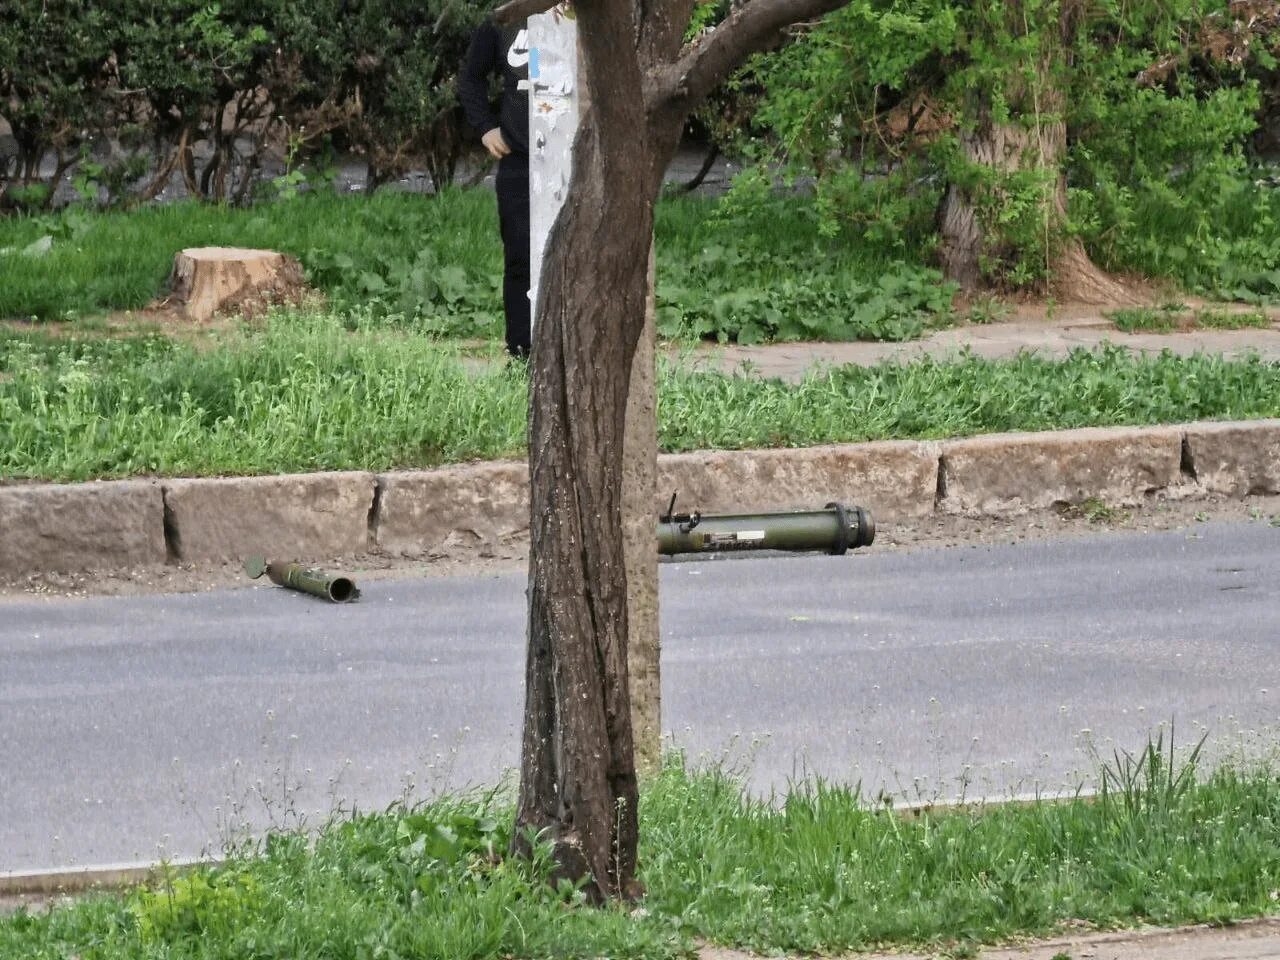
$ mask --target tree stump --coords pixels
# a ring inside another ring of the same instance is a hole
[[[251,316],[273,305],[298,302],[308,293],[301,264],[295,259],[275,251],[214,247],[185,249],[176,255],[170,280],[173,300],[181,304],[186,317],[197,322],[206,322],[218,314],[236,312]]]

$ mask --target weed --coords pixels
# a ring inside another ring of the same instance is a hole
[[[1099,806],[1109,817],[1144,823],[1177,807],[1196,785],[1199,761],[1206,737],[1202,737],[1181,760],[1177,759],[1172,728],[1167,743],[1163,729],[1136,754],[1125,751],[1114,752],[1112,761],[1100,767]]]
[[[0,477],[7,479],[73,480],[142,475],[250,474],[331,469],[388,469],[523,455],[526,429],[527,379],[523,372],[467,356],[451,346],[339,315],[284,313],[255,328],[234,329],[198,346],[151,334],[114,338],[80,338],[0,331]],[[1005,362],[973,357],[822,369],[795,384],[751,376],[697,372],[664,362],[659,379],[659,437],[662,450],[737,449],[901,438],[928,439],[994,432],[1280,416],[1280,364],[1203,356],[1134,356],[1114,346],[1053,361],[1028,354]]]
[[[1062,516],[1070,518],[1081,518],[1092,524],[1101,525],[1109,525],[1123,522],[1129,518],[1127,513],[1114,507],[1097,497],[1090,497],[1078,504],[1064,505],[1060,510]]]
[[[1123,308],[1105,314],[1123,332],[1167,332],[1200,328],[1231,330],[1253,328],[1269,328],[1271,324],[1269,316],[1261,310],[1237,311],[1218,309],[1203,309],[1191,314],[1186,304],[1177,303],[1163,305],[1159,307]]]
[[[1272,324],[1269,316],[1261,310],[1243,311],[1211,310],[1207,309],[1196,312],[1195,324],[1200,327],[1215,329],[1269,328]]]
[[[1012,309],[995,297],[987,295],[975,298],[968,308],[967,319],[971,324],[988,324],[1000,322],[1007,318]],[[1052,310],[1051,304],[1048,309]]]
[[[1144,307],[1140,308],[1121,308],[1104,315],[1113,322],[1117,328],[1125,332],[1170,332],[1177,326],[1175,312],[1162,308]]]

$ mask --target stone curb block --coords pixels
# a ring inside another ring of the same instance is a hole
[[[522,462],[499,462],[447,467],[434,470],[393,472],[379,475],[379,504],[373,527],[375,543],[381,550],[406,556],[423,556],[454,546],[489,546],[528,530],[529,516],[528,466]]]
[[[76,484],[0,487],[0,575],[23,576],[42,571],[63,572],[160,564],[166,561],[161,484],[153,481],[113,481]]]
[[[369,548],[370,517],[375,505],[375,475],[363,472],[324,473],[241,478],[172,480],[164,483],[165,523],[169,531],[169,546],[175,558],[185,561],[227,560],[256,555],[285,560],[317,559],[364,552]]]
[[[861,444],[793,449],[700,452],[659,457],[657,515],[668,506],[671,493],[678,493],[678,509],[716,513],[819,508],[832,501],[868,508],[880,523],[925,517],[934,511],[937,486],[938,444],[907,441],[887,441]]]
[[[985,514],[1019,512],[1096,497],[1111,503],[1134,501],[1149,493],[1172,488],[1182,482],[1182,427],[1157,427],[1153,428],[1089,428],[1049,433],[1023,433],[988,436],[942,443],[941,509],[950,513]]]
[[[189,561],[237,560],[256,553],[283,558],[315,561],[377,549],[419,557],[455,546],[490,546],[528,533],[528,467],[522,462],[497,462],[388,473],[344,472],[243,478],[0,486],[0,576],[158,565],[169,559]],[[808,508],[834,500],[868,507],[882,524],[925,517],[937,510],[970,515],[1018,512],[1097,497],[1113,503],[1132,502],[1156,490],[1242,495],[1280,493],[1280,420],[1144,428],[1090,428],[1070,431],[999,435],[944,442],[892,441],[796,449],[700,452],[660,456],[655,518],[676,491],[680,508],[716,512]]]
[[[219,859],[177,858],[160,862],[145,862],[87,867],[70,867],[41,871],[0,873],[0,897],[70,895],[101,890],[122,889],[155,881],[170,873],[186,872],[198,866],[216,866],[223,862]]]
[[[1198,481],[1207,491],[1237,496],[1280,493],[1280,419],[1251,422],[1204,423],[1191,424],[1186,427],[1186,449],[1188,465]]]
[[[887,521],[925,516],[933,511],[937,479],[937,444],[895,441],[857,445],[762,451],[704,452],[658,457],[658,501],[654,507],[654,521],[676,491],[683,508],[712,512],[820,507],[833,500],[865,506]],[[421,556],[460,546],[489,547],[528,532],[528,469],[525,463],[508,462],[389,473],[379,475],[380,499],[374,527],[377,547],[403,556]]]

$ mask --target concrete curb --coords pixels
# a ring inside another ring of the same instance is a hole
[[[171,562],[231,560],[258,553],[281,559],[320,561],[369,552],[424,557],[453,546],[488,547],[524,535],[528,528],[527,465],[515,461],[385,473],[341,472],[226,479],[185,479],[0,487],[0,577],[19,578],[38,572],[116,569]],[[891,441],[794,449],[700,452],[660,456],[656,514],[675,491],[682,506],[710,512],[811,507],[836,500],[869,508],[882,526],[941,513],[979,517],[1005,515],[1096,498],[1112,504],[1133,504],[1155,493],[1182,499],[1215,494],[1239,496],[1280,493],[1280,419],[992,435],[947,441]]]
[[[19,576],[37,570],[83,569],[96,566],[118,568],[164,563],[166,559],[163,498],[160,484],[154,481],[116,481],[91,483],[0,487],[0,576]]]
[[[283,558],[313,558],[339,556],[367,550],[371,517],[376,504],[376,479],[372,473],[354,472],[323,473],[222,479],[179,479],[164,482],[164,530],[170,557],[182,561],[234,560],[251,554]]]
[[[1194,477],[1182,475],[1183,430],[1174,426],[1137,429],[1093,428],[1042,434],[1007,434],[943,443],[940,469],[939,506],[944,512],[981,515],[1003,514],[1047,507],[1057,503],[1078,503],[1091,497],[1110,502],[1134,501],[1155,492],[1172,490],[1184,482],[1194,484]]]
[[[0,872],[0,898],[37,897],[80,894],[101,890],[119,890],[154,881],[169,871],[184,871],[200,865],[217,865],[217,860],[185,858],[162,862],[145,862],[79,867],[70,867],[28,872]]]

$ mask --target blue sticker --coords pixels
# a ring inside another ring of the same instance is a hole
[[[531,79],[537,79],[540,75],[540,50],[536,47],[529,50],[528,72]]]

